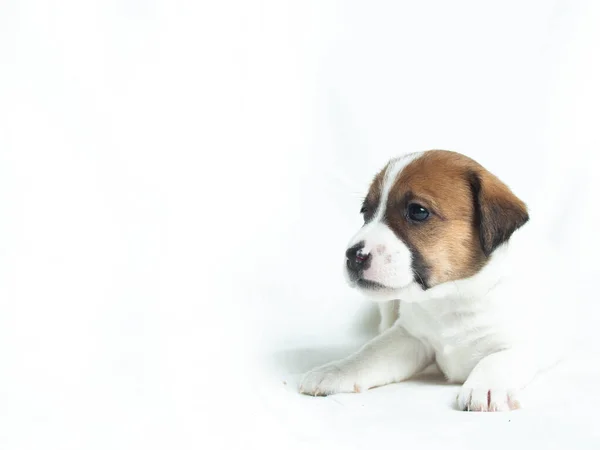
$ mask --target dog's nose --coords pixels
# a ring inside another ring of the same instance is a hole
[[[364,242],[359,242],[359,243],[351,247],[346,251],[347,265],[350,270],[356,271],[363,270],[367,268],[371,258],[371,254],[363,252],[364,246]]]

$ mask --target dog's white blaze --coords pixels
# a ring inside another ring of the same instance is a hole
[[[417,152],[402,156],[391,161],[386,170],[382,184],[380,200],[374,218],[372,222],[381,222],[384,217],[387,201],[390,192],[398,176],[407,165],[422,156],[423,152]]]
[[[374,216],[370,222],[360,229],[350,241],[348,247],[351,247],[361,241],[365,241],[365,247],[363,251],[366,253],[370,252],[375,240],[369,239],[374,242],[368,242],[367,238],[379,234],[378,230],[381,226],[388,228],[383,222],[388,197],[391,190],[400,173],[408,164],[422,156],[423,152],[415,152],[390,161],[383,178],[382,182],[380,198]]]

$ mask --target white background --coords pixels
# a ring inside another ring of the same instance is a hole
[[[361,395],[316,400],[294,393],[298,374],[364,340],[374,319],[370,306],[345,286],[341,275],[344,246],[361,222],[357,211],[370,178],[391,156],[435,147],[460,151],[479,160],[546,216],[552,239],[577,270],[573,297],[564,301],[584,311],[580,332],[594,355],[598,293],[592,289],[600,247],[597,168],[600,91],[600,4],[587,1],[280,1],[4,1],[0,6],[0,445],[1,449],[266,448],[319,448],[427,445],[465,448],[534,442],[551,447],[598,445],[600,436],[592,425],[598,399],[593,364],[565,372],[561,384],[546,387],[536,408],[507,415],[467,415],[451,410],[455,387],[436,382],[386,387]]]

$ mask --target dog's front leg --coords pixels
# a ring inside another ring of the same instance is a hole
[[[399,306],[399,300],[391,300],[391,301],[379,303],[380,321],[378,328],[379,334],[386,330],[393,326],[398,318]]]
[[[410,336],[403,328],[397,324],[379,335],[365,345],[358,351],[346,358],[314,369],[306,374],[300,384],[300,393],[323,396],[343,392],[360,392],[373,387],[404,380],[423,370],[433,361],[433,351],[419,340]]]
[[[492,354],[482,359],[475,367],[463,385],[457,399],[457,405],[460,410],[469,411],[506,411],[521,408],[518,396],[519,392],[534,378],[537,372],[534,355],[515,349],[507,349]]]

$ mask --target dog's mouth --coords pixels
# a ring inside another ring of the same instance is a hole
[[[359,278],[354,281],[354,282],[356,286],[362,289],[374,291],[380,291],[387,290],[391,289],[389,287],[377,282],[360,278]]]
[[[347,270],[346,273],[348,277],[347,279],[351,287],[353,287],[368,291],[383,291],[390,290],[391,288],[381,283],[363,278],[362,270],[358,272]]]

